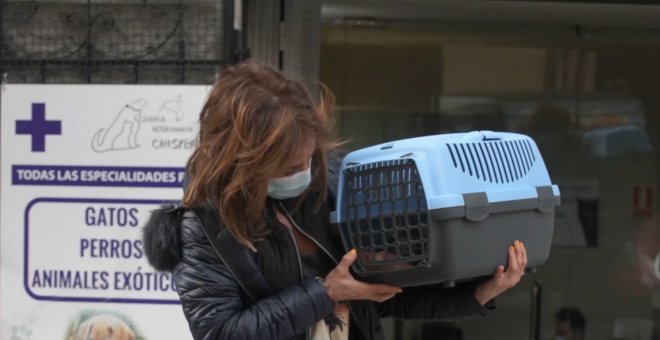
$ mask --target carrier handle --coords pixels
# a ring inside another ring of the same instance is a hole
[[[488,130],[480,130],[478,131],[472,131],[467,133],[462,137],[463,141],[472,142],[495,141],[501,140],[501,137],[499,133]]]

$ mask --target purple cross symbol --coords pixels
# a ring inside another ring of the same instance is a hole
[[[49,121],[45,120],[45,103],[32,103],[32,120],[16,120],[16,134],[19,135],[24,134],[31,135],[32,141],[32,152],[45,152],[45,135],[61,135],[61,121],[53,120]]]

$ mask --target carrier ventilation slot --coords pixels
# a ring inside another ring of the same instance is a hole
[[[535,163],[536,160],[534,155],[532,146],[528,140],[512,140],[508,141],[494,141],[475,143],[452,143],[446,144],[452,160],[454,167],[469,175],[481,180],[492,183],[508,183],[519,180],[529,172]]]
[[[392,270],[421,265],[428,260],[428,239],[429,227],[428,210],[423,185],[414,161],[410,159],[397,159],[366,164],[344,169],[345,183],[341,207],[344,220],[341,224],[342,232],[349,236],[346,241],[348,248],[356,248],[358,252],[357,266],[362,270]]]

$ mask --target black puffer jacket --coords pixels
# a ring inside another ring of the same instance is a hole
[[[269,199],[267,205],[268,215],[267,224],[272,230],[271,234],[255,244],[258,251],[254,253],[238,243],[228,231],[223,229],[215,210],[209,207],[195,211],[177,207],[167,207],[154,211],[144,230],[145,254],[152,265],[159,270],[171,271],[191,331],[195,339],[305,339],[307,330],[318,321],[332,315],[332,303],[322,284],[313,278],[301,279],[298,257],[292,234],[274,218],[274,204],[287,210],[300,229],[316,242],[323,251],[321,256],[332,258],[331,264],[342,257],[344,252],[339,234],[328,222],[328,207],[324,205],[319,211],[314,209],[315,198],[311,195],[295,210],[290,202]],[[351,301],[350,339],[385,339],[379,317],[391,317],[411,319],[460,319],[475,315],[484,315],[492,306],[482,307],[474,297],[475,283],[464,283],[452,288],[444,288],[439,285],[404,288],[403,292],[383,303],[367,301]],[[229,266],[222,262],[205,235],[200,220],[218,230],[217,238],[233,265]],[[333,265],[321,270],[326,274],[333,269]]]

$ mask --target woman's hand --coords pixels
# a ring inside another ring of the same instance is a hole
[[[525,268],[527,264],[527,256],[526,249],[523,243],[516,240],[513,246],[510,246],[508,252],[508,265],[505,272],[504,266],[499,266],[496,271],[495,275],[487,281],[478,286],[475,292],[475,298],[483,305],[502,293],[518,284],[524,274]]]
[[[357,259],[357,251],[354,249],[344,255],[340,263],[325,277],[325,287],[329,296],[334,302],[338,302],[346,300],[370,300],[380,302],[386,301],[402,291],[400,287],[384,284],[371,284],[355,280],[349,272],[350,265]]]

